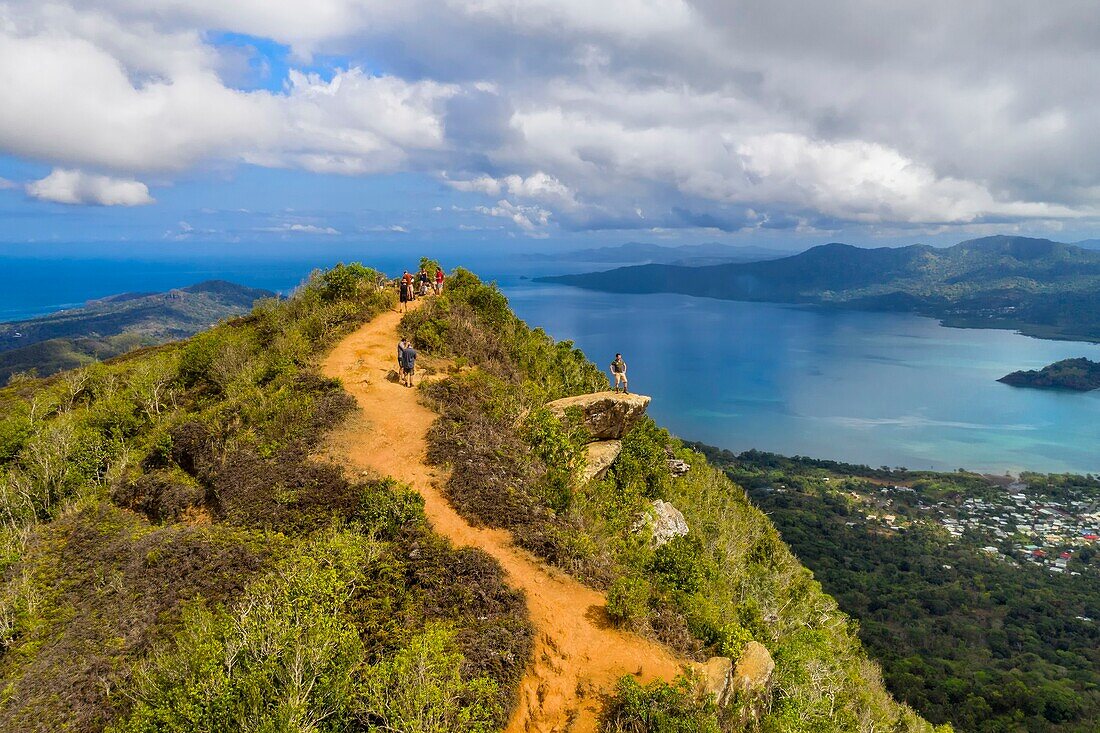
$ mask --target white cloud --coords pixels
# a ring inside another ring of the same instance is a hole
[[[486,175],[467,180],[453,180],[443,175],[444,183],[459,191],[480,193],[494,197],[504,193],[520,199],[534,200],[562,211],[571,211],[579,208],[574,192],[555,177],[544,172],[540,171],[526,177],[514,174],[496,178]]]
[[[71,166],[91,166],[130,173],[183,170],[209,160],[244,161],[270,166],[292,166],[320,172],[363,174],[403,169],[416,151],[439,149],[443,143],[443,103],[457,88],[429,80],[409,82],[392,76],[372,76],[357,68],[337,71],[329,80],[292,71],[284,94],[228,89],[216,75],[215,56],[194,31],[181,38],[147,29],[146,43],[153,48],[163,43],[190,44],[189,53],[177,48],[177,60],[158,67],[144,57],[135,59],[129,48],[120,51],[118,37],[135,31],[102,20],[92,31],[74,22],[68,33],[60,29],[24,34],[14,25],[0,22],[0,151]]]
[[[18,188],[18,184],[14,182],[4,178],[0,177],[0,190],[9,190]]]
[[[108,206],[133,206],[154,203],[146,185],[138,181],[87,173],[79,170],[55,168],[49,175],[42,179],[27,184],[25,188],[27,194],[36,199],[67,204],[88,204]]]
[[[974,0],[965,7],[942,0],[920,5],[851,0],[823,3],[730,4],[706,0],[412,0],[319,0],[308,4],[246,0],[103,0],[99,2],[0,0],[0,151],[67,170],[95,169],[121,182],[164,180],[196,167],[250,164],[352,175],[414,170],[440,176],[454,189],[487,196],[484,212],[530,234],[554,226],[644,227],[814,225],[814,221],[852,222],[872,228],[911,225],[975,227],[990,221],[1054,221],[1095,215],[1100,196],[1100,111],[1092,70],[1100,60],[1100,9],[1075,2],[1046,7],[1039,18],[1018,0]],[[352,66],[315,75],[292,71],[278,91],[236,89],[223,78],[226,51],[215,46],[212,31],[252,35],[292,46],[291,66],[305,67],[314,54],[370,61],[383,75]]]
[[[521,205],[515,204],[503,198],[495,206],[489,207],[483,206],[475,207],[476,212],[489,216],[509,219],[521,229],[530,236],[540,237],[546,234],[539,229],[548,226],[551,216],[551,212],[538,206]]]
[[[289,234],[321,235],[330,236],[339,235],[341,232],[334,227],[304,223],[286,223],[276,226],[259,228],[258,231]]]

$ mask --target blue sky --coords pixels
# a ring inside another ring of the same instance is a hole
[[[716,241],[793,249],[836,239],[858,244],[947,243],[991,233],[1019,233],[1071,241],[1098,236],[1100,146],[1093,133],[1100,114],[1094,68],[1100,12],[1075,2],[1037,14],[1026,2],[1010,13],[997,2],[975,2],[963,13],[947,2],[906,9],[865,1],[724,4],[675,0],[611,0],[597,7],[575,0],[381,3],[337,0],[311,2],[61,2],[53,5],[11,0],[0,4],[0,241],[41,249],[65,242],[130,242],[147,248],[170,242],[299,244],[444,242],[537,250],[639,241],[678,243]],[[1013,54],[1005,55],[999,37],[1014,38]]]

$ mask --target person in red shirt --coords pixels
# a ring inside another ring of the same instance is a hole
[[[445,277],[444,273],[441,268],[442,267],[437,267],[435,275],[435,293],[437,296],[442,294],[444,281]]]

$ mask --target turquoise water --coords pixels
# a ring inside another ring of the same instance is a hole
[[[1018,389],[995,381],[1016,368],[1037,368],[1062,358],[1084,356],[1100,361],[1099,345],[1038,340],[1006,331],[943,328],[933,319],[893,314],[827,311],[770,304],[730,302],[674,295],[610,295],[551,285],[507,286],[512,306],[527,322],[542,326],[555,337],[572,339],[596,362],[604,367],[618,350],[627,359],[632,390],[654,396],[651,413],[675,434],[738,451],[750,448],[878,465],[999,472],[1026,470],[1100,473],[1100,391],[1083,394]]]
[[[446,264],[459,262],[500,283],[520,317],[561,339],[572,339],[602,367],[619,351],[625,353],[633,390],[653,395],[652,414],[677,435],[736,450],[753,448],[878,465],[1005,472],[1022,470],[1100,472],[1100,393],[1068,394],[1011,388],[994,380],[1015,369],[1039,367],[1062,358],[1086,356],[1100,361],[1100,345],[1036,340],[1005,331],[948,329],[929,319],[893,314],[823,311],[778,305],[707,300],[674,295],[610,295],[523,280],[519,276],[593,269],[593,264],[531,263],[502,253],[440,252]],[[33,251],[25,247],[0,246],[0,321],[35,315],[126,290],[161,290],[215,277],[287,292],[313,269],[356,258],[392,273],[415,264],[414,254],[349,246],[309,249],[230,246],[136,248],[76,245]]]

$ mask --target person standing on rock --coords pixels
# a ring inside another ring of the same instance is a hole
[[[614,377],[614,391],[619,392],[620,383],[624,393],[629,394],[627,376],[627,366],[622,357],[622,353],[617,353],[610,366],[611,373]]]

